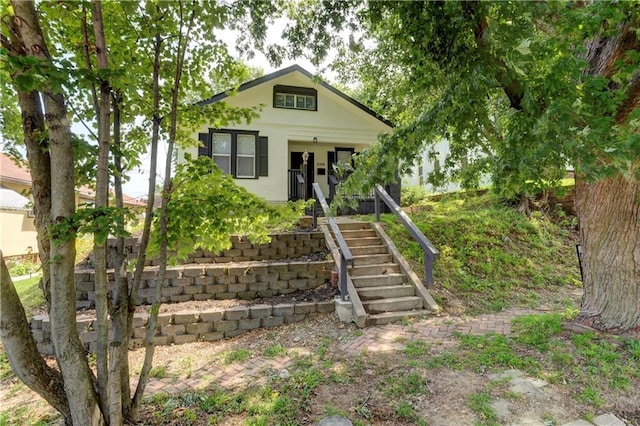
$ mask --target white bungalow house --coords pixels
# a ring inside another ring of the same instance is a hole
[[[392,124],[369,108],[330,85],[314,78],[312,74],[296,64],[240,85],[234,97],[222,92],[199,103],[203,105],[221,101],[235,107],[249,107],[262,106],[259,118],[252,120],[250,124],[242,123],[224,128],[217,128],[207,125],[199,129],[197,137],[202,146],[186,149],[192,156],[201,155],[211,156],[223,171],[233,176],[237,183],[270,202],[279,203],[311,196],[311,182],[319,182],[325,196],[329,195],[333,166],[338,161],[349,162],[353,154],[359,152],[376,141],[379,134],[392,132]],[[306,151],[308,155],[305,184],[306,190],[301,183],[303,155]]]
[[[426,181],[431,173],[439,171],[442,166],[445,162],[449,153],[449,143],[446,139],[442,139],[429,148],[422,151],[420,157],[419,163],[411,167],[410,172],[402,176],[402,184],[408,186],[419,186],[424,187],[426,191],[430,193],[441,192],[450,192],[460,190],[460,185],[456,182],[448,182],[442,186],[436,187]],[[429,154],[433,152],[435,156]]]
[[[429,175],[435,172],[439,172],[446,162],[450,153],[450,144],[448,140],[443,138],[439,140],[429,147],[422,150],[417,164],[413,165],[409,172],[402,176],[402,184],[406,186],[418,186],[422,187],[429,193],[445,193],[457,191],[461,189],[460,181],[447,181],[441,185],[435,186],[428,182]],[[486,187],[491,185],[491,178],[489,174],[485,174],[480,177],[479,186]],[[467,157],[471,159],[484,157],[484,154],[477,152],[468,152]],[[458,163],[458,167],[464,167],[466,166]]]

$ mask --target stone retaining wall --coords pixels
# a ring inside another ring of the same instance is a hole
[[[185,264],[200,263],[223,263],[247,261],[253,261],[274,260],[286,258],[294,258],[326,251],[323,232],[310,231],[293,233],[271,234],[271,242],[263,244],[252,244],[245,237],[237,236],[231,236],[231,248],[218,253],[201,250],[197,250],[181,263]],[[125,253],[130,261],[137,257],[138,245],[138,239],[129,238],[125,240]],[[111,239],[107,242],[108,258],[115,259],[115,240]],[[149,259],[146,264],[149,266],[158,264],[157,260]],[[92,260],[90,256],[85,263],[88,267],[92,266]],[[114,268],[113,262],[108,260],[108,268]]]
[[[334,312],[334,300],[317,302],[305,302],[290,304],[238,306],[225,309],[214,309],[199,311],[187,311],[171,313],[160,313],[158,319],[158,328],[153,342],[157,345],[181,344],[202,341],[213,341],[237,336],[254,329],[277,327],[284,324],[302,321],[315,314]],[[50,338],[50,323],[47,315],[38,315],[31,318],[31,330],[41,354],[53,355],[53,348]],[[96,341],[95,318],[87,315],[77,315],[77,322],[80,338],[87,351],[95,352]],[[142,346],[149,314],[134,314],[133,329],[129,344],[130,349]]]
[[[167,270],[161,294],[161,303],[195,301],[213,299],[253,299],[291,293],[295,291],[315,288],[330,280],[333,261],[289,262],[247,262],[237,263],[185,265]],[[94,307],[95,297],[95,276],[93,270],[77,270],[75,275],[77,291],[77,305],[79,309]],[[139,305],[153,303],[157,279],[157,267],[147,267],[143,273],[138,300]],[[114,285],[112,273],[108,273],[108,285],[112,289]]]

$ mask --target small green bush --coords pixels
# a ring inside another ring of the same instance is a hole
[[[26,260],[26,261],[12,263],[12,264],[8,266],[9,272],[12,277],[16,277],[20,276],[29,275],[36,272],[40,270],[40,265],[34,263],[34,262]]]
[[[403,186],[401,189],[401,206],[407,206],[418,205],[424,203],[427,199],[429,195],[426,190],[423,186]]]

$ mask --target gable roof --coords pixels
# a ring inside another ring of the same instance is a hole
[[[312,81],[315,76],[299,65],[295,64],[242,84],[238,87],[237,92],[241,92],[246,90],[268,82],[285,75],[295,72],[299,72]],[[390,127],[394,127],[393,123],[368,107],[329,84],[319,79],[318,84],[358,108]],[[221,92],[205,100],[198,102],[199,106],[211,104],[222,100],[230,96],[227,92]]]

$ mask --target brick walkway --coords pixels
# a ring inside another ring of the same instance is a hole
[[[457,343],[453,336],[454,331],[465,334],[483,334],[494,333],[506,335],[511,332],[511,320],[516,317],[534,313],[541,311],[519,309],[512,309],[494,314],[487,314],[465,320],[457,317],[428,318],[419,321],[410,327],[400,324],[390,324],[362,329],[362,335],[355,339],[340,345],[340,350],[350,355],[356,355],[363,351],[378,352],[401,350],[406,346],[405,340],[418,339],[430,344],[447,348],[454,347]]]

